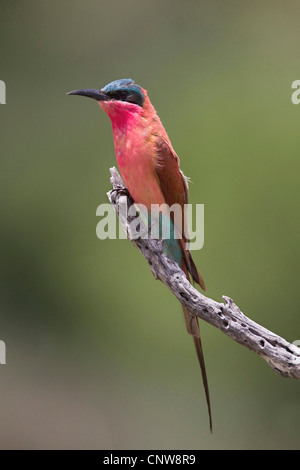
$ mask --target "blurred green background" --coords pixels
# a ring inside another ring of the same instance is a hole
[[[291,83],[300,77],[299,46],[300,2],[260,1],[123,1],[5,0],[0,5],[0,77],[7,85],[7,104],[0,107],[1,189],[1,299],[0,338],[6,342],[7,364],[0,366],[0,448],[155,449],[294,449],[299,447],[299,382],[276,375],[261,358],[237,344],[216,329],[201,322],[213,412],[214,434],[210,436],[201,376],[191,338],[186,333],[180,305],[160,282],[156,282],[142,257],[127,240],[99,240],[96,236],[96,206],[107,201],[106,192],[110,189],[109,168],[116,164],[109,119],[93,101],[65,96],[66,92],[75,88],[100,87],[117,78],[131,78],[147,89],[181,160],[182,170],[191,178],[190,203],[205,203],[205,248],[192,254],[208,286],[207,295],[220,302],[222,294],[231,296],[247,316],[291,341],[300,339],[299,298],[299,235],[300,107],[291,103]]]

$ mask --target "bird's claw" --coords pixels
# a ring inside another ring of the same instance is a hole
[[[113,200],[115,201],[117,197],[121,197],[119,196],[125,195],[126,197],[130,197],[130,194],[127,188],[121,187],[114,187],[111,191],[111,195]]]

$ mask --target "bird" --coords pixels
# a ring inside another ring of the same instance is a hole
[[[204,281],[193,260],[190,251],[185,247],[188,239],[186,215],[183,207],[188,203],[188,179],[180,169],[180,161],[173,147],[166,131],[157,113],[148,96],[148,92],[131,79],[117,79],[100,89],[81,89],[70,91],[67,95],[77,95],[95,99],[111,120],[116,158],[121,175],[130,194],[136,204],[142,204],[149,212],[153,204],[160,205],[164,204],[170,207],[174,204],[179,204],[182,212],[182,226],[178,227],[172,217],[172,213],[164,213],[163,218],[169,218],[172,236],[164,241],[165,253],[179,265],[188,280],[196,283],[206,292],[206,287]],[[209,390],[199,326],[198,318],[182,305],[187,332],[192,336],[198,360],[201,370],[208,412],[210,430],[212,433],[212,416]],[[175,237],[174,232],[179,232],[179,236]]]

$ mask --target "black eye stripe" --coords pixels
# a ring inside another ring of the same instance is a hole
[[[119,91],[121,92],[117,93],[117,95],[120,99],[125,100],[127,99],[128,93],[125,91]]]
[[[112,99],[130,102],[131,103],[136,104],[140,106],[143,106],[143,97],[141,93],[135,92],[131,90],[114,90],[107,93],[111,98]]]

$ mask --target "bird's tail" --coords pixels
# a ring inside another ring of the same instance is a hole
[[[165,240],[164,246],[166,254],[176,262],[184,272],[188,280],[190,281],[190,274],[194,282],[198,283],[205,292],[206,289],[204,281],[193,260],[190,252],[186,249],[184,239],[182,238],[177,239],[172,236],[169,239]],[[189,312],[190,311],[183,306],[182,305],[186,326],[188,333],[192,335],[196,351],[199,364],[201,369],[203,385],[204,387],[209,417],[210,430],[212,433],[212,421],[210,399],[209,390],[206,372],[203,352],[198,321],[196,316]],[[174,235],[174,227],[171,222],[171,227],[173,230],[172,234]]]
[[[212,420],[210,399],[208,383],[203,352],[198,321],[197,317],[189,312],[184,306],[182,306],[185,320],[186,326],[188,333],[192,335],[196,351],[199,364],[201,369],[202,377],[203,384],[206,398],[207,405],[209,418],[210,431],[212,432]]]
[[[208,411],[209,419],[210,430],[212,433],[212,417],[211,410],[210,397],[207,377],[204,358],[199,326],[198,319],[196,316],[189,312],[189,310],[182,306],[185,320],[186,326],[188,333],[192,335],[197,355],[198,360],[201,370],[203,383],[206,399]],[[182,261],[182,268],[188,280],[189,280],[189,272],[191,273],[193,280],[201,286],[203,290],[206,290],[204,281],[201,275],[197,269],[195,265],[191,255],[189,251],[186,251],[186,257]],[[189,268],[185,260],[187,256],[189,260]]]

